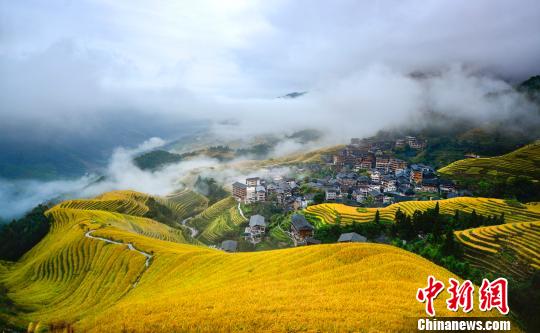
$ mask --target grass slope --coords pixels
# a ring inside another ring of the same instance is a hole
[[[415,210],[424,211],[429,208],[434,208],[438,201],[441,214],[453,214],[457,210],[470,213],[475,209],[477,213],[485,216],[505,214],[505,222],[520,222],[536,220],[540,219],[540,210],[536,210],[532,205],[519,205],[509,204],[505,201],[500,199],[483,198],[459,197],[450,199],[427,201],[409,201],[397,203],[383,208],[378,208],[382,220],[392,221],[398,208],[407,214],[412,215]],[[332,203],[321,204],[310,206],[304,210],[306,216],[316,223],[327,224],[334,224],[338,214],[341,218],[341,223],[364,222],[373,222],[377,208],[360,208]]]
[[[441,174],[446,175],[452,178],[459,178],[464,177],[468,178],[483,177],[497,177],[520,176],[526,176],[536,180],[540,180],[540,140],[535,143],[525,146],[510,153],[500,156],[488,158],[465,159],[454,162],[438,170]]]
[[[20,261],[0,272],[0,281],[9,289],[9,297],[26,310],[18,314],[11,322],[23,327],[69,327],[86,332],[144,332],[198,331],[203,332],[238,331],[393,331],[417,325],[410,317],[424,316],[424,305],[414,300],[417,288],[425,286],[427,275],[432,274],[444,281],[452,276],[450,272],[418,256],[390,246],[375,244],[336,244],[271,251],[230,254],[208,248],[163,240],[148,235],[168,235],[171,228],[150,220],[112,212],[66,208],[59,205],[49,211],[54,222],[50,233]],[[153,254],[150,266],[145,268],[145,257],[127,247],[85,237],[85,230],[96,230],[92,235],[132,244],[135,248]],[[455,316],[463,314],[447,312],[443,296],[436,300],[437,315]]]
[[[455,232],[456,238],[465,246],[465,257],[474,265],[481,268],[486,268],[496,275],[511,276],[520,279],[524,279],[530,276],[536,270],[540,269],[540,221],[534,221],[532,222],[506,223],[502,225],[481,227]]]

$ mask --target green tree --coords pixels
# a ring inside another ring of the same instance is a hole
[[[323,192],[318,192],[318,193],[314,195],[313,200],[314,203],[317,204],[323,203],[325,199],[325,193]]]
[[[374,221],[376,225],[380,225],[380,213],[378,209],[376,212]]]

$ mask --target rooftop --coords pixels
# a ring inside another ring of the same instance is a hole
[[[237,242],[233,240],[224,240],[221,245],[221,249],[228,252],[235,252],[237,249]]]
[[[312,230],[314,229],[312,225],[308,222],[304,216],[299,214],[294,214],[291,219],[292,224],[295,229],[298,230],[304,230],[309,229],[307,230]]]
[[[338,242],[366,242],[367,240],[367,238],[357,233],[353,232],[349,233],[345,233],[341,234],[338,240]]]
[[[235,182],[234,184],[233,182],[233,187],[235,187],[246,188],[248,186],[244,184],[239,182]]]
[[[249,225],[250,227],[259,226],[266,227],[265,218],[261,215],[257,214],[250,217]]]

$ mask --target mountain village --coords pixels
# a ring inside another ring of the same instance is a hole
[[[281,208],[284,213],[300,211],[315,203],[333,202],[362,207],[384,207],[394,203],[406,201],[420,201],[471,195],[466,191],[458,191],[454,182],[438,177],[433,167],[422,164],[410,164],[394,155],[393,151],[406,148],[417,150],[423,150],[427,142],[412,136],[407,136],[393,141],[379,141],[353,138],[348,145],[334,154],[322,156],[325,162],[324,166],[317,164],[309,164],[304,166],[303,170],[307,170],[308,174],[316,174],[322,167],[329,171],[325,177],[279,177],[267,178],[263,175],[252,177],[232,183],[232,195],[239,203],[247,204],[267,202]],[[294,213],[291,218],[291,228],[287,232],[296,245],[308,245],[321,243],[313,235],[314,228],[301,213]],[[265,234],[267,227],[264,217],[258,214],[250,217],[249,224],[244,231],[244,239],[253,244],[259,243]],[[367,240],[364,236],[353,233],[341,236],[339,242],[346,241],[351,242]],[[228,239],[222,249],[234,251]]]

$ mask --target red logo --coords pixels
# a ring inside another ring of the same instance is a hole
[[[451,294],[450,298],[446,301],[448,310],[456,312],[460,306],[462,307],[464,312],[468,312],[472,310],[473,306],[473,298],[474,286],[471,281],[467,280],[460,286],[459,281],[450,277],[449,281],[450,285],[447,290]]]
[[[433,301],[444,289],[444,283],[435,279],[433,276],[428,276],[428,286],[425,288],[419,288],[417,292],[416,299],[420,302],[426,302],[426,312],[431,316],[435,316],[435,311]]]
[[[479,291],[479,309],[482,311],[488,311],[494,308],[498,309],[501,314],[508,314],[509,310],[507,299],[508,297],[508,281],[504,278],[499,278],[491,282],[484,278]],[[474,286],[471,281],[466,280],[461,284],[455,278],[450,278],[447,292],[451,295],[446,301],[448,310],[455,312],[462,308],[465,313],[470,312],[473,308],[473,302]],[[428,284],[426,288],[419,288],[415,297],[419,302],[426,303],[426,313],[430,316],[435,316],[434,301],[443,290],[445,286],[443,282],[438,280],[433,276],[428,276],[427,280]]]
[[[504,278],[499,278],[490,283],[487,279],[484,279],[480,288],[479,295],[479,299],[480,303],[479,307],[481,311],[488,311],[493,308],[497,308],[502,314],[507,314],[509,311],[507,300],[508,287],[507,289],[508,281]]]

